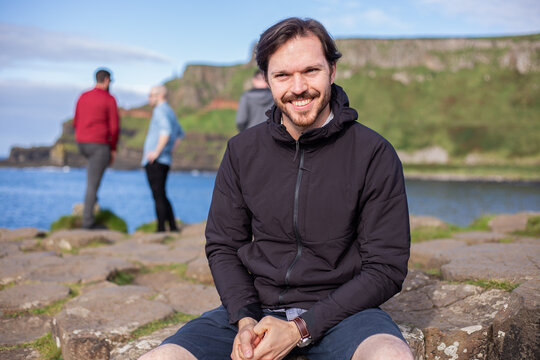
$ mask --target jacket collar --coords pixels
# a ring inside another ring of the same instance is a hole
[[[341,87],[335,84],[331,84],[331,97],[330,104],[334,117],[328,124],[322,127],[310,130],[301,135],[298,142],[305,145],[315,143],[322,139],[330,137],[340,132],[356,121],[358,117],[357,111],[349,107],[349,101],[347,95]],[[272,137],[277,141],[290,143],[295,141],[286,130],[285,126],[281,124],[282,112],[275,104],[266,114],[269,118],[267,122]]]

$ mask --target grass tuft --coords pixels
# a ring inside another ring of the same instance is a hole
[[[525,230],[515,232],[514,234],[522,236],[539,237],[540,237],[540,216],[533,216],[528,219],[527,225]]]
[[[157,230],[157,223],[154,219],[154,221],[142,224],[138,226],[134,231],[138,231],[146,233],[155,233]],[[181,229],[184,224],[180,219],[176,219],[176,224],[178,229]]]
[[[143,336],[148,335],[169,325],[187,322],[199,316],[195,315],[186,314],[178,312],[171,316],[165,319],[161,320],[157,320],[142,326],[137,329],[131,333],[130,341],[132,341]]]
[[[50,332],[45,335],[33,341],[28,343],[11,346],[0,346],[0,353],[7,350],[21,348],[32,348],[38,351],[41,356],[41,360],[62,360],[61,349],[56,346],[56,343],[52,336]]]
[[[104,225],[107,229],[119,231],[127,234],[127,226],[126,222],[115,214],[110,210],[106,209],[102,209],[97,213],[95,217],[95,221],[96,225]],[[64,229],[76,229],[82,227],[82,217],[78,215],[65,215],[67,216],[62,216],[51,224],[51,231],[56,231]]]
[[[53,316],[59,313],[62,309],[64,304],[70,300],[76,297],[80,294],[80,284],[70,284],[67,285],[70,289],[69,295],[65,299],[58,300],[49,305],[43,307],[30,309],[26,310],[12,312],[8,312],[4,313],[4,316],[11,317],[16,317],[28,315],[42,315]]]
[[[502,290],[507,292],[511,292],[512,291],[520,285],[519,283],[514,283],[506,281],[492,280],[469,280],[464,282],[467,284],[473,285],[481,287],[485,289],[497,289]]]
[[[110,281],[120,286],[132,284],[135,277],[135,275],[131,273],[122,271],[117,271],[107,279]]]

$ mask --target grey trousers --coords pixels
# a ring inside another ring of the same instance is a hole
[[[93,210],[97,200],[97,194],[103,174],[110,162],[111,156],[110,146],[106,144],[92,143],[78,143],[80,153],[88,160],[87,173],[87,183],[84,203],[82,224],[83,228],[91,228],[94,224],[94,219]]]

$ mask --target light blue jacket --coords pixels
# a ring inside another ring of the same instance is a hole
[[[166,145],[159,156],[155,161],[167,165],[171,165],[172,159],[172,152],[174,144],[177,138],[184,138],[184,132],[177,120],[176,116],[169,104],[165,102],[158,105],[154,108],[144,145],[143,156],[141,163],[144,167],[148,162],[146,157],[148,153],[156,149],[160,135],[167,135],[170,136]]]

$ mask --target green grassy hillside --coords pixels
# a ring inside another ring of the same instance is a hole
[[[348,93],[351,105],[359,111],[359,121],[379,132],[389,140],[397,149],[411,151],[433,146],[439,146],[447,150],[454,160],[459,160],[468,154],[477,152],[500,160],[528,157],[539,157],[540,150],[540,73],[521,74],[507,69],[493,69],[486,66],[456,71],[433,72],[423,68],[408,69],[400,72],[411,79],[407,85],[392,79],[397,70],[387,69],[367,69],[339,82]]]

